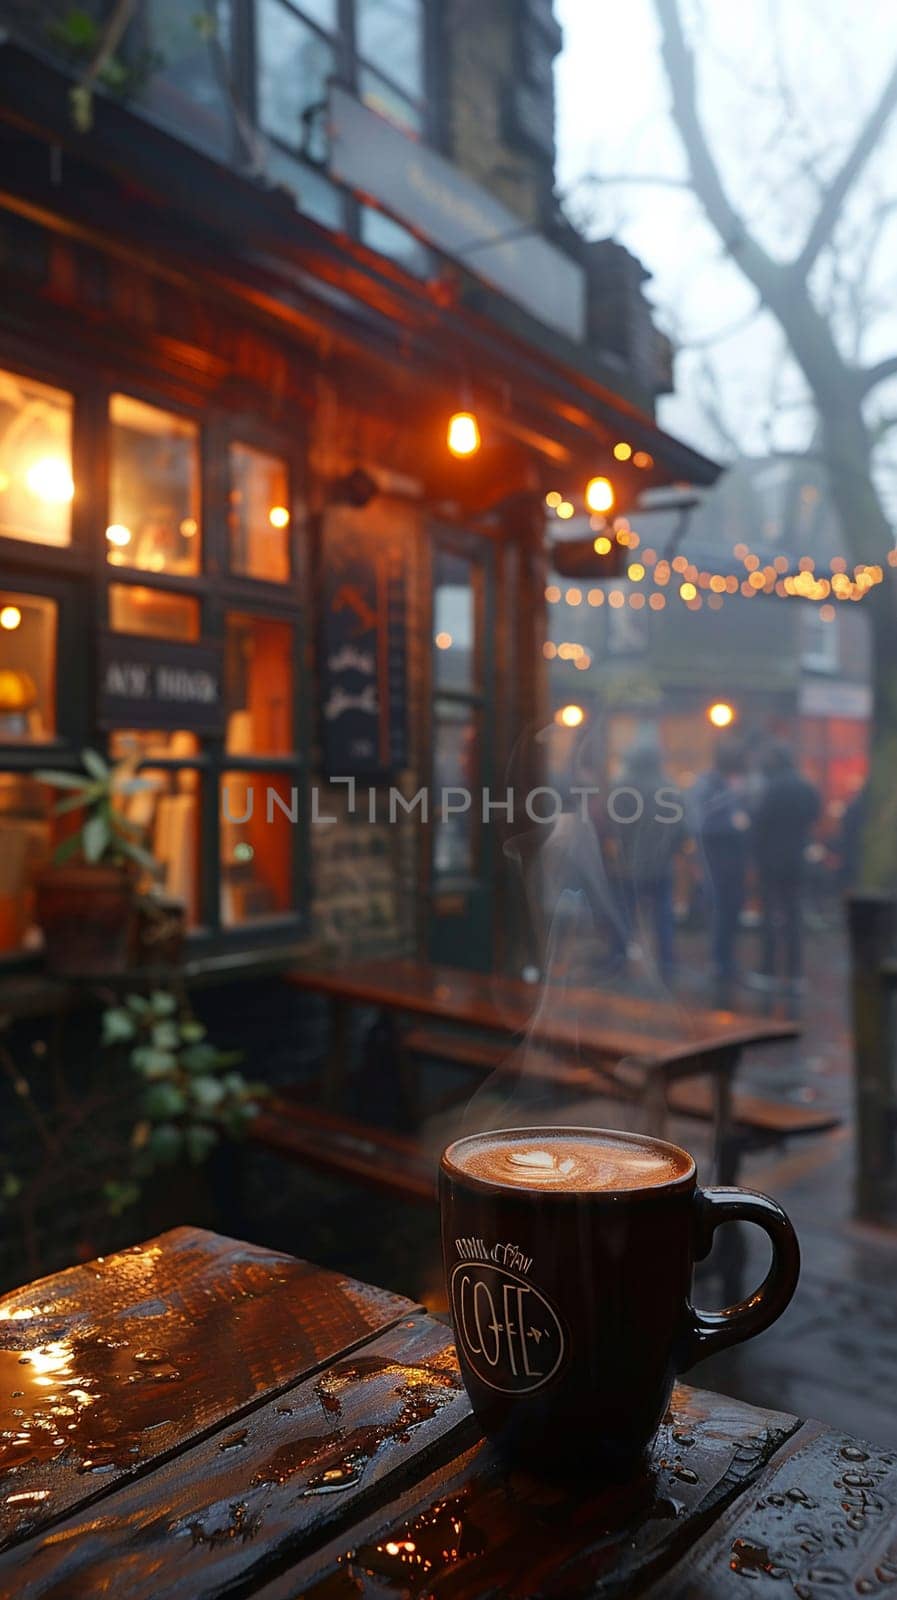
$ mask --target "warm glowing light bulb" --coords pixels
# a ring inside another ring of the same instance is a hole
[[[632,447],[627,441],[620,441],[614,446],[613,453],[615,458],[619,461],[627,461],[632,455]]]
[[[270,525],[276,529],[284,529],[289,525],[290,519],[290,513],[286,507],[277,505],[270,508],[268,518]]]
[[[573,517],[575,509],[572,503],[563,499],[556,508],[556,515],[563,520],[568,520]]]
[[[586,504],[591,512],[604,513],[612,508],[615,498],[613,487],[609,479],[603,476],[597,476],[590,479],[586,487],[585,496]]]
[[[696,586],[691,581],[686,581],[681,584],[679,591],[680,597],[685,601],[690,601],[696,598],[697,592]]]
[[[602,534],[594,540],[593,545],[596,554],[605,555],[609,553],[612,547],[610,538]]]
[[[547,493],[545,497],[545,504],[550,509],[555,509],[561,504],[563,497],[559,491],[553,490]]]
[[[26,472],[25,481],[29,490],[39,498],[49,504],[63,504],[73,499],[74,485],[69,468],[64,458],[55,456],[45,456],[34,462]]]
[[[435,641],[436,647],[441,650],[445,650],[450,649],[453,643],[453,636],[448,632],[443,631],[435,634]]]
[[[730,704],[723,702],[718,702],[711,705],[707,711],[707,718],[714,727],[721,729],[731,726],[735,719],[735,710]]]
[[[568,704],[559,709],[555,714],[555,722],[564,727],[572,729],[581,726],[585,719],[585,712],[582,706],[575,704]]]
[[[645,574],[645,568],[641,563],[635,562],[630,565],[628,569],[627,576],[631,581],[638,582],[644,578]]]
[[[22,619],[22,614],[19,608],[14,605],[7,605],[0,609],[0,627],[7,631],[14,631],[21,625]]]
[[[476,416],[471,412],[457,412],[450,418],[447,434],[447,442],[450,452],[455,456],[461,458],[469,457],[477,453],[481,444],[480,431]]]
[[[131,530],[127,526],[120,524],[112,524],[107,527],[106,532],[106,538],[109,543],[118,547],[125,547],[130,543],[132,536]]]

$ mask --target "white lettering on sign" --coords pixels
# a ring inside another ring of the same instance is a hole
[[[143,699],[151,696],[151,668],[146,664],[131,662],[112,662],[106,667],[105,688],[110,695],[134,699]]]
[[[161,665],[156,668],[156,691],[159,699],[181,703],[214,704],[217,699],[217,682],[212,674],[202,669],[191,669]]]
[[[526,1393],[542,1387],[560,1370],[566,1348],[565,1336],[558,1313],[540,1289],[506,1268],[479,1261],[460,1261],[452,1271],[450,1286],[452,1313],[459,1352],[481,1382],[503,1393]]]
[[[378,701],[376,685],[370,684],[357,694],[351,694],[338,687],[332,689],[324,706],[324,715],[326,720],[331,721],[350,711],[360,711],[373,715],[378,714]]]

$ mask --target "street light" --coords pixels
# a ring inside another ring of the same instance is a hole
[[[569,729],[574,729],[582,725],[585,719],[585,712],[582,706],[575,704],[568,704],[556,710],[554,719],[557,724]]]
[[[731,726],[735,719],[735,710],[731,705],[725,702],[717,702],[708,707],[706,714],[710,723],[719,730]]]

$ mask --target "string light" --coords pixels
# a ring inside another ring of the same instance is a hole
[[[625,441],[620,441],[615,444],[613,451],[614,457],[621,462],[629,460],[633,453],[631,445]]]

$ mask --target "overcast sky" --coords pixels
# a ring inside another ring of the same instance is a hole
[[[876,97],[897,49],[897,0],[709,0],[682,0],[686,18],[702,17],[698,58],[703,111],[731,191],[770,250],[785,257],[797,249],[815,205],[818,187],[835,169]],[[586,174],[683,174],[682,153],[670,119],[652,0],[555,0],[555,11],[564,30],[564,50],[557,63],[559,186],[570,198],[572,214],[598,237],[612,232],[640,257],[654,278],[647,288],[663,325],[683,342],[737,325],[751,309],[753,294],[727,259],[690,196],[671,188],[610,184],[597,191],[580,182]],[[804,445],[810,424],[799,379],[782,364],[780,340],[769,318],[758,320],[718,343],[716,359],[726,413],[747,450],[762,451],[771,443],[765,426],[776,396],[775,442],[780,448]],[[874,360],[897,344],[897,182],[897,127],[892,126],[844,220],[854,232],[841,257],[852,269],[874,205],[893,197],[895,216],[884,228],[869,277],[877,309],[867,320],[862,356]],[[719,453],[721,445],[696,398],[706,383],[704,355],[685,353],[677,363],[677,396],[662,403],[662,422],[703,448]]]

